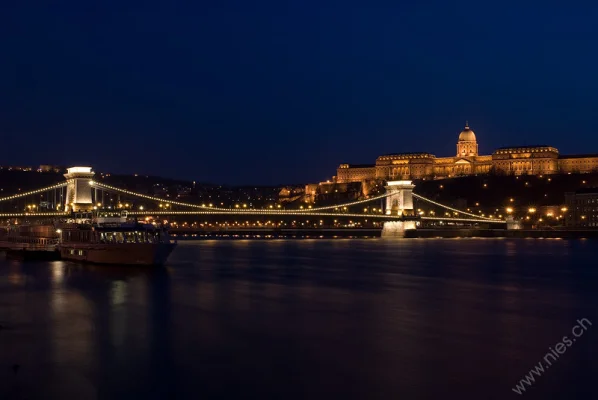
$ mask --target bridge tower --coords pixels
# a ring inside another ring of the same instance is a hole
[[[411,217],[414,216],[413,199],[412,193],[415,186],[408,180],[400,181],[389,181],[385,187],[390,196],[386,197],[386,215],[392,215]],[[382,233],[382,237],[387,238],[397,238],[404,237],[406,230],[416,229],[416,222],[412,219],[384,222]]]
[[[410,216],[414,215],[413,204],[413,198],[412,194],[414,186],[410,180],[403,180],[399,181],[389,181],[385,187],[387,193],[391,193],[386,199],[386,215],[403,215]]]
[[[67,185],[65,205],[65,211],[91,210],[93,207],[92,190],[91,183],[94,173],[91,169],[91,167],[72,167],[67,169],[67,173],[64,175],[67,180]]]

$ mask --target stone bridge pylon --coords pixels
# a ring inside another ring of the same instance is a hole
[[[415,186],[411,181],[405,179],[400,181],[389,181],[385,187],[389,196],[386,197],[386,208],[385,213],[388,215],[394,215],[414,218],[415,217],[413,202],[413,190]],[[407,219],[398,221],[386,221],[383,226],[382,237],[405,237],[405,230],[416,229],[416,221],[412,219]]]
[[[91,183],[95,173],[93,172],[91,167],[72,167],[67,169],[67,173],[64,175],[67,180],[65,206],[64,211],[70,211],[89,210],[93,208],[92,189]]]
[[[385,187],[387,193],[391,193],[386,199],[386,215],[399,215],[412,216],[414,215],[413,200],[413,190],[415,186],[408,180],[402,180],[400,181],[389,181]]]

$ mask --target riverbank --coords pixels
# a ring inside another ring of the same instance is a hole
[[[224,239],[275,239],[294,238],[298,239],[331,238],[378,238],[382,236],[382,230],[365,228],[315,229],[266,229],[262,228],[250,229],[242,229],[216,230],[208,230],[204,231],[198,230],[174,233],[173,237],[179,240]],[[565,239],[598,238],[598,230],[532,229],[515,230],[497,229],[465,228],[457,229],[444,228],[440,229],[425,229],[405,230],[405,238],[523,238],[558,238]]]
[[[289,238],[372,238],[381,236],[382,228],[360,228],[318,229],[272,229],[258,228],[254,229],[248,228],[241,228],[239,229],[223,229],[215,230],[171,231],[171,236],[179,240],[215,239],[215,238],[228,239],[266,239]]]
[[[409,230],[405,232],[405,238],[472,238],[476,237],[485,238],[556,238],[565,239],[598,238],[598,230],[575,230],[553,229],[521,230],[487,229],[417,229],[415,230]]]

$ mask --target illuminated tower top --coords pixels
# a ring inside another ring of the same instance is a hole
[[[67,169],[67,173],[64,175],[67,180],[67,189],[65,203],[65,211],[72,211],[89,210],[93,207],[91,185],[92,179],[95,173],[92,171],[91,167],[72,167]]]
[[[459,137],[459,141],[471,141],[475,142],[476,141],[476,137],[474,131],[470,129],[467,120],[463,131],[460,133]]]
[[[470,129],[468,122],[466,121],[465,127],[463,131],[459,135],[457,146],[457,157],[467,157],[478,156],[478,146],[476,138],[474,131]]]

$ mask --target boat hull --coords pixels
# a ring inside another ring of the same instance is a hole
[[[60,255],[63,260],[100,264],[127,265],[163,265],[176,246],[176,243],[132,243],[110,244],[97,244],[69,243],[60,246]]]
[[[14,249],[6,249],[6,258],[11,260],[24,261],[53,261],[60,260],[60,253],[56,250],[52,251],[48,250],[36,250]]]

